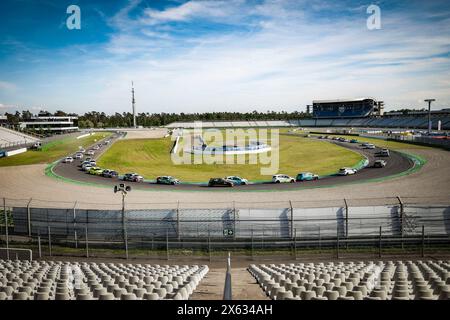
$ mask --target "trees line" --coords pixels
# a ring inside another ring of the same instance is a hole
[[[218,112],[196,113],[138,113],[136,116],[138,125],[146,127],[155,126],[161,126],[169,124],[173,122],[196,121],[237,121],[282,120],[292,120],[311,116],[304,112],[269,111],[265,112],[251,111],[253,112]],[[78,116],[78,127],[83,128],[123,127],[129,127],[133,125],[133,115],[129,112],[117,113],[109,115],[103,112],[98,112],[94,111],[88,112],[82,115],[72,114],[68,114],[62,111],[58,111],[53,114],[46,113],[46,115],[65,116]],[[12,113],[6,113],[8,121],[11,125],[17,125],[21,122],[31,118],[32,114],[28,111]]]
[[[195,113],[137,113],[137,124],[144,127],[159,126],[163,126],[175,122],[208,121],[255,121],[278,120],[292,120],[311,117],[311,115],[304,112],[268,111],[262,112],[255,111],[249,112],[217,112]],[[52,114],[48,112],[40,112],[40,114],[50,116],[78,116],[78,127],[83,128],[123,127],[129,127],[133,125],[133,115],[129,112],[117,113],[109,115],[103,112],[92,111],[79,115],[59,110]],[[22,121],[26,121],[34,115],[30,111],[26,110],[21,112],[17,111],[14,113],[5,113],[8,123],[13,126],[17,126]],[[406,114],[411,111],[418,111],[409,109],[401,109],[396,111]]]

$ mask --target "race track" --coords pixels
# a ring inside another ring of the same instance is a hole
[[[359,153],[366,157],[369,161],[369,165],[353,175],[345,176],[332,175],[324,177],[318,180],[293,183],[274,184],[269,181],[264,183],[258,183],[240,186],[235,186],[233,189],[237,191],[242,190],[248,191],[291,190],[319,187],[324,187],[357,182],[373,179],[379,179],[404,172],[411,168],[415,164],[409,158],[397,152],[391,152],[390,157],[380,157],[376,154],[381,150],[379,148],[373,149],[364,149],[359,144],[348,143],[329,140],[330,142]],[[69,164],[59,163],[53,168],[53,172],[58,176],[77,181],[94,184],[98,184],[112,186],[116,185],[118,179],[110,179],[99,176],[94,176],[82,171],[79,166],[80,162],[79,160]],[[147,181],[143,183],[126,182],[134,188],[141,190],[182,190],[186,191],[193,190],[208,190],[207,182],[200,184],[186,184],[182,183],[174,186],[168,185],[161,185]],[[373,168],[372,165],[376,159],[383,159],[387,160],[387,165],[383,168]],[[109,146],[103,146],[97,153],[96,159],[98,158]],[[152,177],[149,179],[156,179],[156,177]]]
[[[290,201],[313,206],[327,206],[341,203],[344,198],[351,203],[357,199],[364,199],[363,204],[374,203],[380,199],[384,204],[385,200],[400,196],[404,202],[417,201],[421,203],[435,203],[442,200],[448,202],[450,198],[450,152],[433,148],[409,148],[405,151],[426,159],[426,163],[421,169],[410,174],[374,180],[369,178],[375,175],[387,176],[408,169],[411,164],[402,157],[401,167],[388,165],[385,169],[364,169],[354,176],[340,177],[330,177],[329,185],[320,186],[323,181],[277,185],[275,191],[264,191],[265,186],[251,186],[231,188],[221,188],[189,187],[177,186],[140,185],[127,195],[127,207],[133,204],[133,208],[166,207],[205,207],[212,208],[232,203],[238,206],[266,207],[288,205]],[[45,170],[49,165],[39,164],[35,165],[10,167],[0,167],[0,197],[5,197],[9,203],[27,204],[31,200],[34,206],[47,207],[65,207],[72,208],[77,201],[77,207],[98,208],[120,207],[121,197],[115,194],[111,187],[115,182],[100,177],[102,184],[98,186],[96,178],[77,171],[76,167],[62,169],[70,171],[78,178],[94,179],[96,184],[72,183],[46,175]],[[388,161],[392,163],[397,154],[393,153]],[[339,179],[341,184],[330,183]],[[360,179],[362,175],[370,180]],[[315,182],[318,188],[311,187]]]

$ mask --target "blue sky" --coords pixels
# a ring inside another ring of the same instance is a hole
[[[59,109],[80,113],[95,110],[111,113],[130,110],[130,81],[135,81],[138,112],[173,112],[301,110],[314,99],[326,99],[371,96],[385,101],[388,110],[403,107],[425,108],[424,98],[437,98],[434,108],[450,107],[450,3],[446,1],[383,1],[265,0],[227,0],[185,1],[123,0],[117,1],[95,0],[2,0],[0,6],[0,113],[20,109],[55,111]],[[81,8],[81,30],[68,30],[66,26],[66,8],[73,3]],[[369,30],[366,25],[367,8],[372,3],[381,8],[381,30]]]

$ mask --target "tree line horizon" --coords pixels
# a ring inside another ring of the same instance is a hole
[[[291,112],[283,111],[272,111],[260,112],[255,110],[251,112],[214,112],[192,113],[139,113],[136,115],[137,125],[145,127],[158,126],[163,126],[174,122],[207,121],[257,121],[280,120],[292,120],[304,118],[310,118],[312,115],[302,111],[295,111]],[[66,113],[60,109],[53,113],[42,111],[38,115],[51,116],[69,116],[78,117],[78,127],[83,128],[124,127],[133,126],[133,114],[128,112],[109,114],[102,112],[92,111],[79,115],[75,113]],[[10,113],[6,112],[7,122],[12,125],[18,125],[21,121],[26,121],[35,116],[28,109],[21,112]],[[410,111],[419,111],[412,109],[402,109],[388,112],[401,112],[406,114]]]

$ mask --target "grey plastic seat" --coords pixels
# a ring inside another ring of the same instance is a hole
[[[187,300],[189,297],[189,295],[186,289],[187,288],[182,287],[178,289],[177,292],[178,293],[180,294],[183,300]]]
[[[158,296],[162,299],[166,296],[167,292],[168,291],[164,288],[156,288],[152,291],[157,294],[158,294]]]
[[[446,290],[442,290],[439,295],[438,299],[441,300],[450,300],[450,289],[444,289]]]
[[[418,290],[415,295],[415,299],[422,300],[434,300],[435,298],[431,289],[420,289],[422,290]]]
[[[109,292],[105,292],[107,293],[103,293],[98,296],[98,299],[101,300],[115,300],[115,298],[113,294]]]
[[[347,287],[345,288],[349,291],[351,291],[352,290],[354,286],[353,282],[347,281],[343,282],[342,281],[341,286]]]
[[[126,287],[125,288],[128,293],[132,293],[135,288],[136,290],[137,286],[134,284],[128,284],[124,286]]]
[[[85,287],[81,287],[79,288],[74,288],[74,291],[75,295],[84,294],[90,293],[89,292],[89,290]]]
[[[95,298],[99,298],[100,295],[105,294],[107,293],[107,289],[103,287],[98,287],[93,290],[93,295]]]
[[[363,285],[358,285],[353,288],[354,291],[359,291],[361,292],[363,297],[367,296],[368,290],[367,292],[367,287]]]
[[[303,300],[311,300],[311,298],[316,297],[316,292],[314,291],[309,290],[307,291],[302,291],[300,294],[300,298]]]
[[[120,288],[115,288],[112,293],[114,294],[115,298],[120,298],[121,295],[127,293],[127,291],[123,288],[118,287]]]
[[[6,286],[4,287],[3,287],[1,291],[5,293],[7,296],[11,296],[14,291],[14,288],[11,286]]]
[[[347,296],[355,298],[353,299],[355,300],[363,300],[363,295],[361,291],[348,291],[347,294]]]
[[[393,292],[391,300],[410,300],[410,296],[408,291],[404,290],[398,290]]]
[[[49,300],[50,298],[48,292],[36,292],[34,295],[34,300]]]
[[[89,293],[85,293],[87,294],[79,294],[76,296],[76,300],[92,300],[93,298],[91,294]]]
[[[14,293],[13,294],[13,300],[29,300],[30,298],[29,294],[26,292],[16,292]]]
[[[137,298],[135,294],[133,293],[124,293],[126,294],[122,294],[120,297],[121,300],[137,300]]]
[[[145,293],[143,297],[144,300],[160,300],[160,296],[158,294],[154,293]]]
[[[315,291],[317,296],[322,296],[322,295],[326,290],[327,289],[323,286],[315,286],[317,287],[313,287],[312,290]]]
[[[339,292],[337,291],[332,291],[328,290],[324,292],[323,295],[325,297],[329,300],[337,300],[339,297]]]
[[[68,292],[64,292],[66,293],[56,293],[54,297],[55,300],[70,300],[71,298]],[[45,292],[41,294],[46,294]],[[48,296],[48,293],[47,294]]]
[[[135,288],[133,291],[133,292],[136,296],[138,298],[142,298],[145,293],[147,293],[147,291],[143,288]]]
[[[380,298],[382,300],[386,300],[387,298],[387,294],[385,290],[380,289],[376,289],[372,291],[370,295],[372,297]]]
[[[173,288],[172,284],[168,283],[165,284],[161,287],[164,288],[165,288],[167,292],[167,293],[171,293],[173,292]]]

